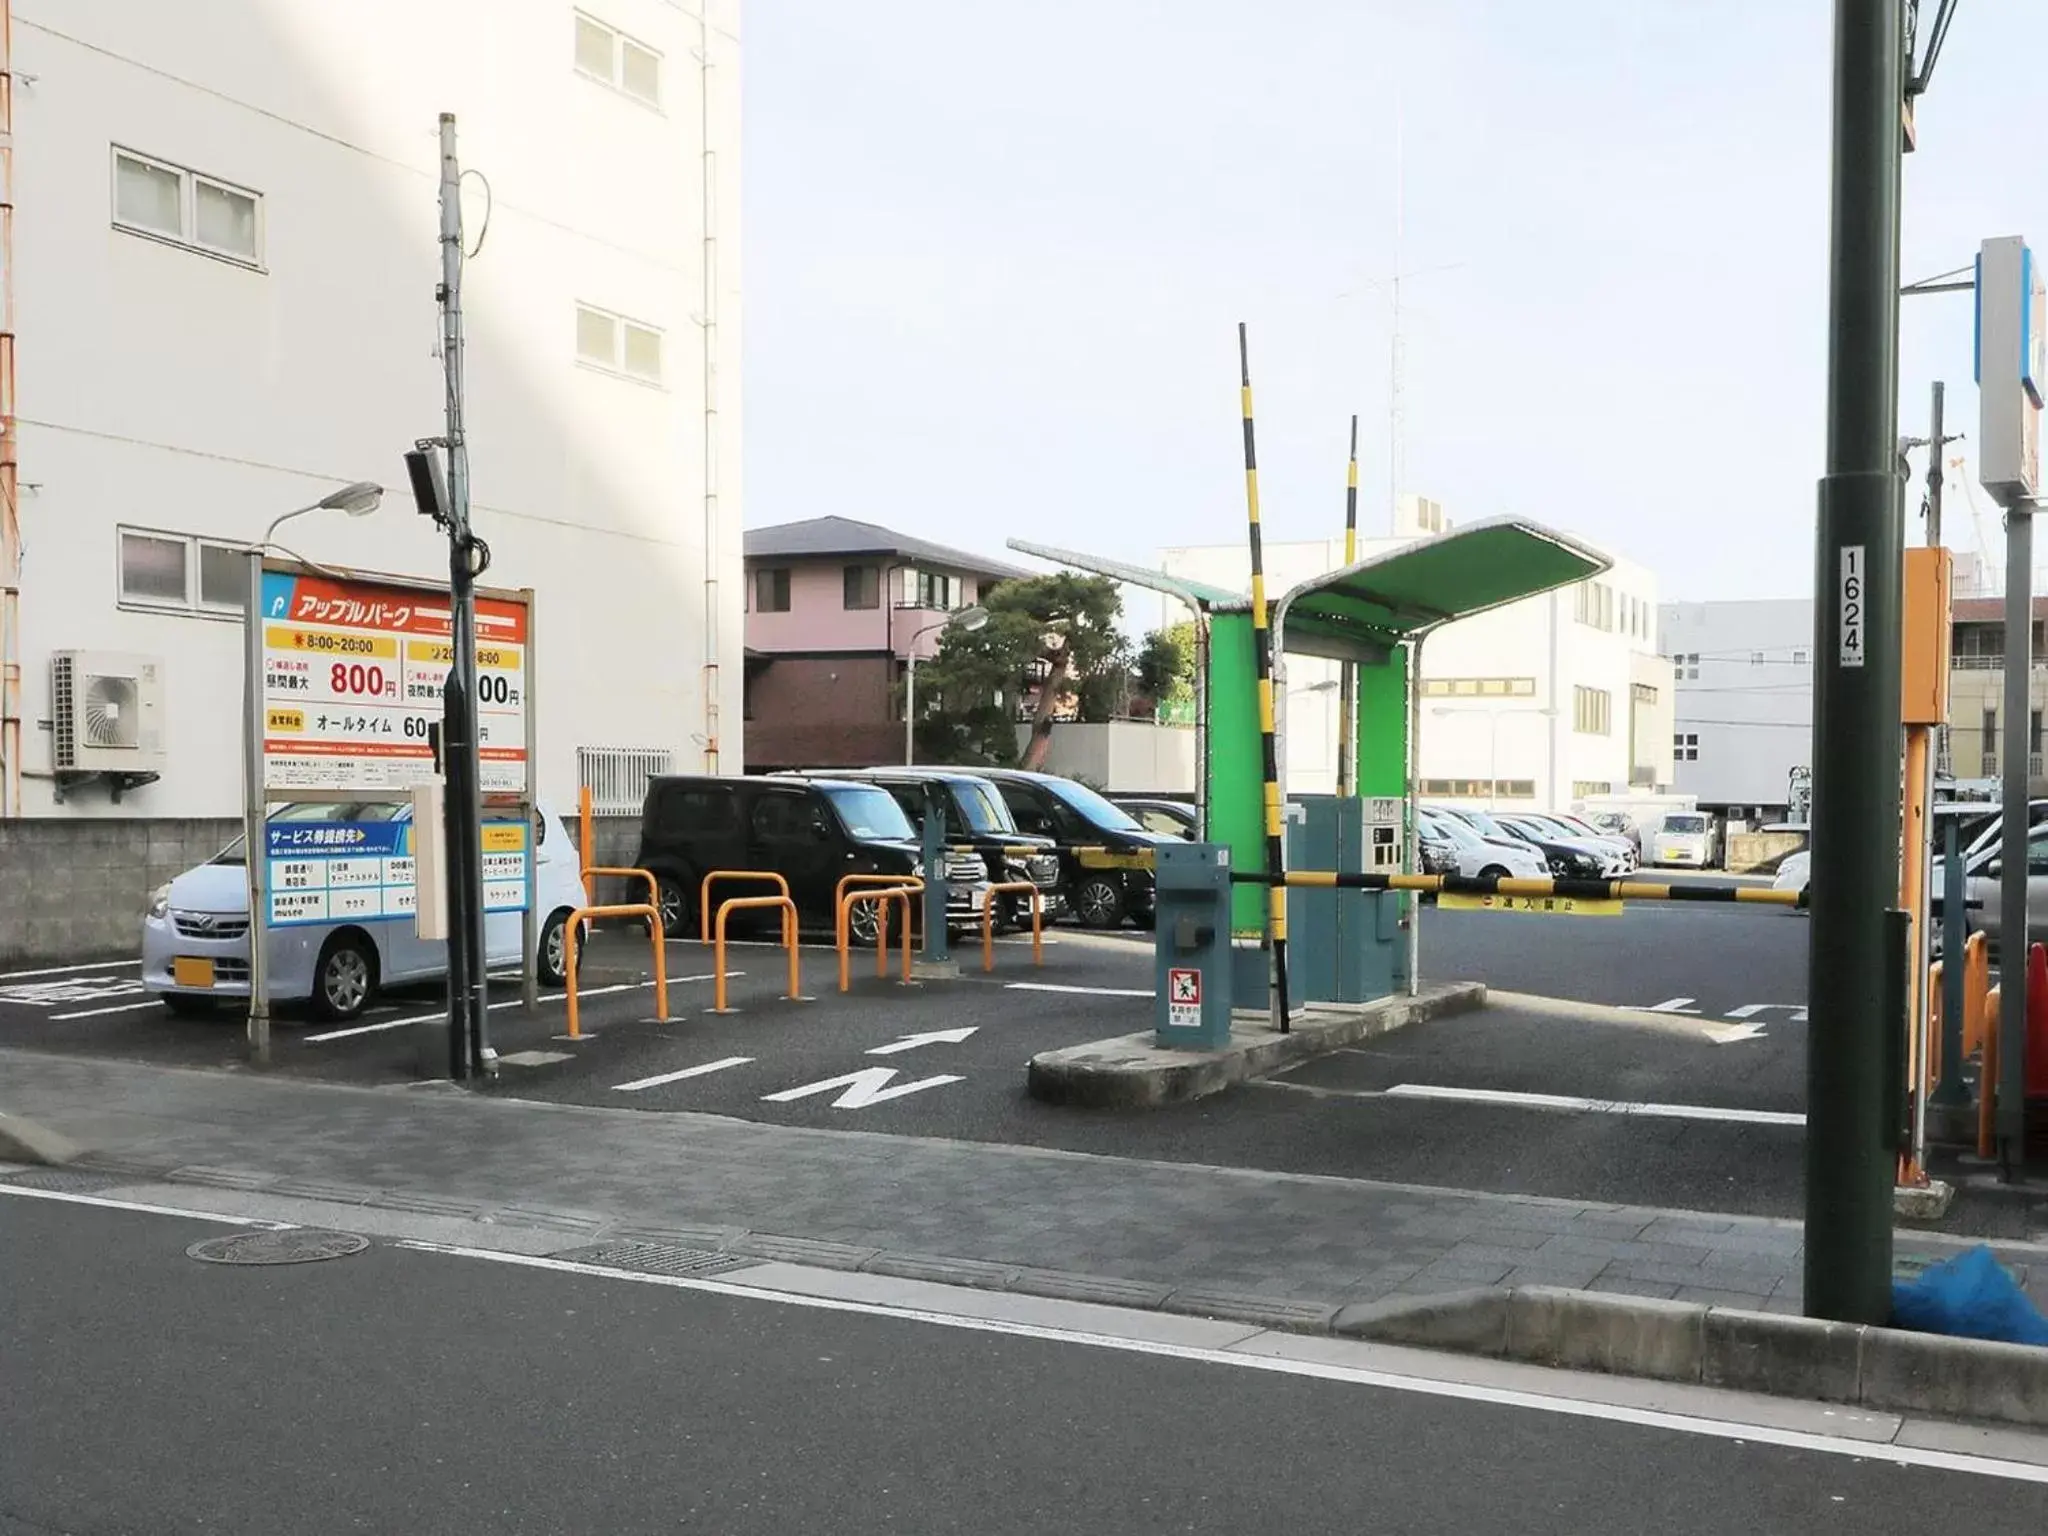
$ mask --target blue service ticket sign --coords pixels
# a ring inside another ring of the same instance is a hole
[[[267,828],[267,886],[270,926],[303,926],[349,921],[374,922],[411,918],[416,907],[410,819],[380,822],[271,822]],[[483,823],[484,900],[486,913],[521,912],[529,905],[531,882],[531,836],[526,823],[516,819]]]

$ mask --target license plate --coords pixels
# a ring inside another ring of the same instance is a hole
[[[205,958],[177,957],[173,959],[172,973],[175,984],[181,987],[211,989],[215,984],[215,965],[213,960]]]

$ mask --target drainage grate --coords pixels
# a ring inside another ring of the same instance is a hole
[[[283,1230],[247,1232],[203,1240],[187,1247],[188,1256],[205,1263],[237,1265],[274,1265],[303,1263],[344,1257],[360,1253],[370,1245],[368,1239],[357,1234],[313,1228],[292,1228]]]
[[[78,1193],[96,1192],[127,1183],[135,1183],[136,1179],[100,1171],[65,1168],[38,1168],[12,1173],[0,1178],[0,1185],[19,1188]]]
[[[594,1266],[673,1276],[708,1276],[760,1265],[761,1259],[670,1243],[642,1242],[618,1242],[597,1244],[556,1252],[551,1258]]]

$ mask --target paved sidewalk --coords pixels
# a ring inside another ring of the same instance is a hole
[[[1467,1193],[1352,1180],[1108,1158],[1028,1148],[773,1126],[709,1116],[563,1106],[475,1095],[446,1085],[369,1089],[0,1051],[0,1111],[38,1120],[94,1150],[96,1163],[121,1172],[553,1230],[585,1243],[595,1236],[675,1241],[792,1260],[1193,1312],[1229,1298],[1234,1310],[1307,1323],[1348,1303],[1490,1285],[1543,1284],[1787,1312],[1798,1309],[1802,1234],[1797,1223]],[[2039,1298],[2048,1290],[2048,1248],[2005,1251]],[[1901,1257],[1953,1253],[1955,1241],[1901,1233]]]

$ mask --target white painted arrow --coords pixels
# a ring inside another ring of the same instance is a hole
[[[1742,1006],[1729,1011],[1725,1017],[1734,1020],[1746,1020],[1773,1009],[1786,1009],[1794,1022],[1803,1021],[1805,1011],[1803,1005],[1783,1004],[1756,1004]]]
[[[789,1102],[843,1088],[831,1106],[837,1108],[859,1109],[935,1087],[963,1080],[958,1075],[939,1075],[906,1083],[889,1086],[898,1073],[895,1068],[878,1067],[857,1071],[777,1093],[764,1096],[763,1102]]]
[[[869,1049],[865,1054],[878,1055],[898,1054],[930,1043],[961,1043],[977,1032],[977,1027],[970,1026],[951,1030],[934,1031],[906,1036],[886,1045]]]
[[[1765,1028],[1762,1023],[1744,1023],[1740,1024],[1707,1026],[1701,1031],[1709,1041],[1717,1045],[1723,1045],[1764,1036]]]
[[[1683,1014],[1699,1014],[1700,1010],[1690,1007],[1696,1000],[1690,997],[1676,997],[1641,1010],[1656,1013]]]

